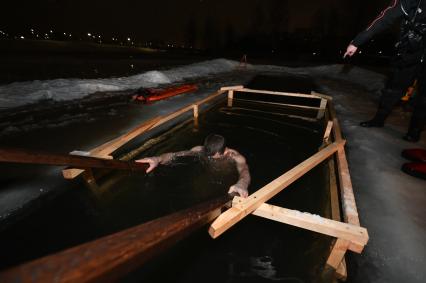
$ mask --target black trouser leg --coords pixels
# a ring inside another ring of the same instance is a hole
[[[395,67],[385,87],[382,91],[382,93],[378,107],[377,111],[373,119],[359,123],[362,127],[383,127],[386,119],[392,111],[393,107],[395,106],[411,84],[413,83],[416,77],[417,73],[419,69],[419,65],[413,65],[415,66],[401,67]]]
[[[414,108],[409,127],[407,134],[403,138],[408,141],[416,142],[420,139],[420,135],[425,125],[426,121],[426,87],[425,83],[426,75],[426,70],[424,67],[419,76],[418,81],[418,90],[414,98],[413,104]]]

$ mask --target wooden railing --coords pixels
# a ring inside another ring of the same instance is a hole
[[[137,268],[150,259],[184,238],[192,232],[211,222],[220,214],[223,207],[231,205],[232,197],[227,195],[213,200],[202,203],[193,207],[122,231],[66,250],[61,252],[32,261],[4,271],[0,272],[0,283],[38,283],[55,282],[59,283],[72,282],[84,283],[89,282],[113,282]]]

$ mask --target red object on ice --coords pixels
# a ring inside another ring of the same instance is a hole
[[[401,155],[405,158],[412,161],[425,162],[426,162],[426,151],[425,149],[415,148],[413,149],[407,149],[402,151]]]
[[[181,94],[195,91],[199,88],[194,84],[186,84],[184,85],[176,86],[164,89],[144,89],[142,90],[137,94],[133,96],[133,99],[147,103],[153,102],[161,100]]]
[[[413,162],[409,163],[404,163],[401,169],[404,172],[412,176],[426,180],[426,163],[424,162]]]

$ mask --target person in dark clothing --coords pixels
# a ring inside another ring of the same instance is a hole
[[[382,93],[376,114],[371,120],[361,122],[360,125],[364,127],[383,127],[385,120],[410,85],[417,79],[419,90],[415,98],[413,112],[407,134],[403,138],[408,141],[417,142],[420,138],[426,119],[426,70],[424,62],[425,58],[426,26],[426,0],[392,0],[391,4],[379,14],[377,18],[349,44],[343,57],[352,56],[357,52],[359,46],[367,42],[377,34],[388,28],[400,19],[401,27],[400,38],[396,45],[396,54],[392,61],[392,73],[385,86]]]

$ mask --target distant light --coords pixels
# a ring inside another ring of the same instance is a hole
[[[362,51],[360,49],[359,54],[362,54]]]
[[[126,39],[129,41],[132,39],[129,37]]]
[[[53,33],[52,29],[51,31],[50,29],[50,33]]]
[[[98,34],[98,38],[101,38],[100,34],[99,36]]]
[[[87,33],[88,36],[91,37],[91,33]]]
[[[64,32],[65,37],[66,35],[66,33]]]
[[[133,70],[134,66],[132,63],[130,66]]]
[[[34,33],[34,29],[30,29],[31,33]]]
[[[379,54],[382,54],[382,51],[379,51]]]
[[[24,36],[20,36],[21,39],[25,39]]]
[[[69,36],[70,37],[73,35],[70,33]]]
[[[318,54],[315,52],[313,52],[312,55],[315,56]]]

